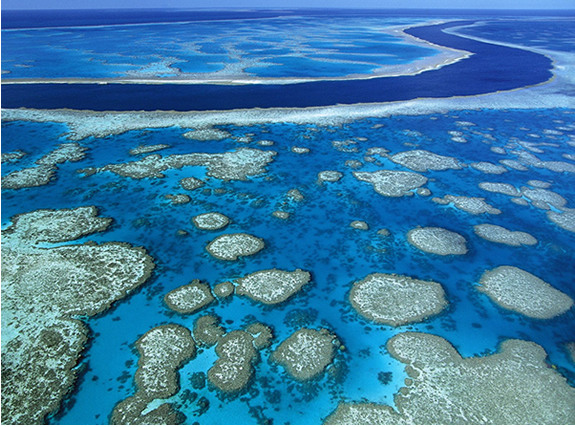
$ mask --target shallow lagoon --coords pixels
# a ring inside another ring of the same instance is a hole
[[[391,27],[410,25],[421,22],[421,18],[410,17],[402,18],[382,17],[342,18],[326,16],[321,19],[297,16],[283,16],[269,19],[125,25],[55,28],[15,29],[3,31],[3,47],[2,68],[5,78],[71,78],[158,77],[215,77],[222,76],[239,77],[341,77],[353,74],[369,74],[380,66],[405,64],[437,54],[437,49],[406,44],[401,38],[384,33]],[[309,68],[307,76],[295,72],[296,66]],[[365,53],[376,54],[377,58],[369,61]],[[166,69],[157,68],[162,63]],[[270,66],[270,62],[281,66]]]
[[[219,315],[226,330],[238,329],[256,320],[274,327],[274,340],[255,366],[255,380],[246,393],[234,399],[222,397],[208,388],[194,389],[193,373],[206,373],[216,359],[213,347],[205,350],[180,370],[181,391],[169,400],[178,404],[190,422],[217,424],[260,422],[318,424],[333,411],[340,400],[363,400],[389,404],[405,378],[402,365],[384,350],[387,340],[403,330],[438,334],[451,342],[464,357],[493,353],[504,338],[528,339],[542,345],[559,371],[575,386],[575,369],[562,345],[575,339],[575,316],[572,310],[557,318],[540,322],[500,308],[474,288],[484,271],[502,265],[515,265],[537,275],[571,297],[575,297],[573,251],[575,235],[552,224],[542,209],[514,204],[509,196],[479,189],[479,182],[506,182],[519,188],[534,179],[553,183],[549,189],[566,198],[570,209],[575,198],[571,173],[531,167],[526,171],[511,169],[500,175],[487,174],[472,168],[425,172],[432,195],[392,198],[378,195],[370,184],[356,180],[344,162],[354,160],[364,163],[359,171],[370,172],[382,169],[409,170],[379,155],[365,158],[369,147],[384,147],[391,155],[416,148],[455,158],[466,164],[518,158],[509,151],[521,149],[516,140],[538,144],[540,160],[567,161],[562,155],[573,151],[573,110],[460,111],[454,113],[361,120],[335,127],[280,123],[257,126],[219,126],[233,136],[219,141],[192,141],[181,136],[191,128],[149,129],[79,142],[89,150],[84,161],[60,164],[54,181],[44,187],[3,191],[2,227],[6,227],[14,214],[45,208],[58,209],[96,204],[102,216],[115,218],[111,230],[78,240],[123,241],[146,247],[158,264],[152,280],[106,313],[87,322],[93,334],[82,362],[80,379],[61,412],[49,420],[53,423],[106,423],[115,404],[134,392],[133,378],[139,357],[132,346],[141,335],[159,324],[178,323],[191,329],[196,318],[209,312]],[[444,312],[426,321],[396,328],[377,325],[358,316],[347,299],[353,283],[374,272],[399,274],[442,283],[449,305]],[[247,147],[278,152],[265,175],[245,181],[222,181],[207,177],[205,168],[197,166],[165,171],[166,178],[133,180],[107,172],[81,178],[76,170],[138,159],[128,154],[135,146],[165,144],[172,146],[157,153],[163,156],[196,152],[216,153]],[[198,278],[213,285],[256,271],[273,268],[291,270],[301,268],[312,272],[312,282],[283,305],[267,307],[237,295],[192,315],[178,315],[163,305],[164,294]],[[300,384],[289,376],[283,367],[269,363],[270,354],[280,343],[301,327],[330,329],[346,348],[335,353],[336,370],[311,383]],[[19,149],[31,153],[15,163],[3,163],[3,174],[28,166],[65,140],[66,125],[6,121],[3,125],[3,153]],[[407,243],[407,232],[417,226],[442,227],[465,236],[470,251],[464,256],[437,256],[420,251]],[[267,247],[257,254],[235,262],[215,260],[204,247],[218,235],[245,232],[264,239]],[[491,222],[511,230],[527,231],[540,241],[536,246],[515,247],[489,242],[475,235],[473,225]],[[437,205],[430,199],[450,194],[481,197],[503,212],[499,215],[473,215],[450,206]],[[232,219],[226,229],[213,232],[195,229],[192,217],[215,210]],[[181,178],[193,176],[207,182],[203,188],[185,192],[178,183]],[[329,169],[344,173],[340,181],[318,183],[318,173]],[[192,202],[173,206],[165,194],[188,193]],[[286,193],[296,187],[306,198],[298,203],[286,197]],[[292,214],[286,222],[271,215],[278,208]],[[370,230],[353,229],[349,223],[365,220]],[[452,141],[452,131],[461,132],[467,143]],[[309,154],[292,153],[292,146],[309,147]],[[270,148],[257,144],[258,140],[275,141]],[[492,147],[506,147],[507,154],[497,154]],[[202,396],[210,402],[208,410],[199,403]],[[376,233],[384,227],[392,234],[387,237]],[[250,133],[251,143],[236,140]],[[355,141],[343,146],[332,141]]]

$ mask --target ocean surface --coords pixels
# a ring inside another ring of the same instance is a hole
[[[520,266],[575,299],[575,234],[552,223],[542,208],[514,204],[509,196],[479,189],[480,182],[504,182],[520,188],[532,180],[545,181],[575,209],[574,174],[530,166],[524,171],[509,168],[498,176],[470,168],[425,172],[432,195],[392,198],[377,194],[371,185],[356,179],[346,161],[355,160],[363,164],[357,171],[409,170],[383,156],[369,154],[369,148],[384,147],[391,154],[417,149],[457,158],[462,164],[516,160],[526,141],[540,161],[574,162],[575,146],[575,108],[469,110],[357,120],[335,126],[277,122],[258,125],[220,125],[230,136],[220,141],[194,141],[181,136],[192,128],[150,128],[78,141],[88,150],[84,160],[60,164],[55,179],[45,186],[2,191],[2,229],[6,229],[14,215],[41,209],[59,209],[96,205],[101,215],[115,219],[109,230],[79,239],[73,243],[119,241],[146,248],[157,264],[152,279],[104,313],[85,320],[90,330],[89,343],[80,360],[78,380],[59,411],[46,419],[51,424],[106,424],[115,405],[135,392],[134,376],[139,356],[133,345],[140,336],[158,325],[176,323],[192,329],[197,317],[215,313],[229,331],[241,328],[255,320],[272,326],[274,338],[271,348],[262,351],[251,386],[239,396],[229,397],[196,380],[212,366],[217,357],[213,348],[205,349],[179,371],[180,391],[170,399],[192,424],[320,424],[342,400],[394,405],[393,398],[407,377],[403,365],[385,350],[387,340],[404,330],[431,333],[447,338],[464,358],[493,354],[504,339],[515,338],[537,342],[548,353],[548,361],[575,388],[575,366],[563,346],[575,340],[575,310],[549,320],[536,320],[502,308],[475,288],[483,272],[501,265]],[[233,49],[263,57],[279,55],[272,65],[244,69],[260,77],[331,76],[373,72],[377,64],[403,63],[434,54],[432,49],[407,45],[386,35],[375,41],[370,35],[384,27],[418,24],[442,17],[482,23],[456,30],[460,34],[554,51],[573,52],[575,23],[569,15],[547,18],[473,15],[371,14],[352,13],[349,21],[334,12],[316,38],[310,26],[317,16],[250,11],[248,16],[232,12],[204,13],[193,23],[171,23],[187,15],[170,18],[160,13],[161,26],[145,12],[137,16],[54,16],[41,25],[23,14],[3,14],[2,42],[3,78],[107,77],[148,66],[151,56],[175,56],[182,72],[208,73],[232,61]],[[480,94],[545,82],[551,77],[551,59],[537,53],[460,38],[429,27],[409,33],[435,43],[476,52],[470,59],[417,75],[366,80],[319,81],[297,85],[243,86],[2,84],[2,107],[73,108],[92,110],[170,110],[308,106],[390,101]],[[360,317],[348,300],[352,284],[372,273],[393,273],[442,283],[449,305],[446,311],[427,320],[399,327],[383,326]],[[224,181],[208,177],[204,167],[192,166],[166,171],[164,178],[132,179],[105,172],[83,177],[77,170],[137,160],[129,151],[138,145],[169,144],[157,154],[220,153],[247,147],[278,152],[265,174],[242,181]],[[310,270],[313,281],[285,303],[269,307],[236,295],[192,315],[177,315],[162,302],[166,293],[196,279],[214,284],[268,268]],[[336,353],[333,370],[316,380],[300,383],[269,359],[272,350],[300,327],[330,329],[346,348]],[[67,140],[68,125],[56,122],[2,121],[2,152],[25,151],[23,159],[2,164],[2,176],[29,166]],[[440,256],[422,252],[407,243],[407,232],[417,226],[445,228],[465,236],[470,251],[464,256]],[[205,251],[206,244],[220,234],[245,232],[265,239],[265,250],[235,262],[218,261]],[[473,233],[473,225],[488,223],[532,234],[539,242],[534,246],[513,247],[484,240]],[[483,198],[503,213],[475,215],[431,201],[449,194]],[[227,229],[212,232],[195,229],[190,219],[201,213],[217,211],[232,219]],[[277,45],[282,33],[271,31],[277,25],[289,35],[301,28],[308,55],[292,56],[295,48]],[[189,25],[199,31],[192,57],[182,54]],[[207,181],[202,189],[186,192],[177,183],[188,176]],[[341,181],[318,183],[318,173],[329,169],[343,173]],[[189,194],[192,202],[176,206],[165,198],[166,194]],[[305,200],[297,202],[285,197],[290,189],[299,189]],[[337,62],[342,55],[349,59],[350,49],[362,59],[356,63]],[[292,214],[288,220],[276,219],[271,213],[280,209]],[[309,65],[318,57],[331,59],[324,68]],[[365,220],[370,230],[353,229],[349,223]],[[371,58],[375,44],[390,56]],[[292,152],[293,146],[310,148],[306,155]],[[29,60],[36,54],[30,68],[13,66]],[[146,53],[154,42],[162,52]],[[59,49],[61,56],[51,56],[47,49]],[[272,147],[258,144],[261,140],[274,141]],[[170,70],[154,71],[169,78]],[[219,40],[209,44],[215,30]],[[167,43],[176,33],[180,41]],[[377,232],[388,228],[389,237]]]

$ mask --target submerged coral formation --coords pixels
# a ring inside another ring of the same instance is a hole
[[[494,242],[506,244],[511,246],[534,245],[539,241],[530,234],[525,232],[515,231],[511,231],[503,227],[491,224],[480,224],[474,226],[474,230],[477,235],[487,240]]]
[[[439,336],[413,332],[404,332],[387,341],[387,348],[392,356],[406,365],[409,382],[394,398],[395,407],[371,403],[353,403],[341,402],[335,411],[325,420],[325,424],[368,424],[375,425],[394,424],[443,424],[447,425],[460,424],[573,424],[575,420],[575,389],[569,386],[563,377],[546,363],[546,354],[543,348],[532,342],[517,340],[508,340],[503,342],[498,353],[482,357],[462,358],[449,342]]]
[[[534,275],[517,267],[509,266],[500,266],[483,274],[479,281],[482,286],[476,288],[488,295],[494,302],[503,307],[537,319],[548,319],[563,314],[572,307],[574,302],[570,297]]]
[[[373,184],[374,190],[379,194],[389,197],[397,197],[406,196],[412,190],[419,188],[427,183],[427,178],[417,173],[411,172],[384,170],[373,172],[353,172],[354,177],[359,180]]]
[[[135,377],[137,388],[135,395],[129,397],[116,405],[111,416],[112,424],[180,424],[185,420],[185,416],[179,412],[168,403],[164,403],[153,411],[144,413],[148,404],[156,399],[165,399],[175,394],[179,387],[179,379],[176,371],[188,360],[194,358],[196,354],[195,342],[189,330],[183,326],[172,324],[155,327],[142,336],[135,344],[140,356]]]
[[[228,217],[220,213],[216,212],[211,212],[198,215],[192,218],[193,223],[198,229],[207,230],[211,231],[221,229],[227,226],[230,221]]]
[[[75,162],[81,160],[85,157],[86,148],[76,143],[65,143],[36,161],[37,166],[21,169],[2,177],[2,188],[11,189],[17,189],[40,186],[48,184],[56,174],[58,164],[66,162]],[[11,159],[18,158],[16,154],[12,154]]]
[[[440,313],[448,305],[442,286],[436,282],[419,280],[406,276],[376,273],[368,275],[365,279],[354,283],[349,296],[349,300],[356,311],[362,316],[375,322],[395,326],[421,321],[433,315]]]
[[[464,255],[468,252],[466,239],[461,235],[452,231],[437,227],[419,227],[409,231],[407,235],[408,242],[419,249],[426,252],[444,256],[449,255]]]
[[[326,329],[316,330],[312,329],[302,328],[294,333],[279,345],[272,355],[272,360],[284,366],[291,376],[300,381],[306,381],[320,376],[328,365],[332,363],[335,355],[335,346],[336,336]]]
[[[148,178],[165,178],[164,172],[171,169],[180,169],[186,166],[203,166],[208,168],[207,175],[222,180],[248,180],[249,176],[259,175],[265,172],[266,165],[271,162],[277,153],[273,151],[265,151],[248,148],[242,148],[235,151],[211,154],[206,153],[176,154],[164,157],[158,154],[153,154],[133,162],[111,164],[98,168],[85,168],[78,171],[87,176],[97,173],[109,171],[118,175],[137,179]]]
[[[245,295],[257,301],[267,304],[277,304],[285,301],[300,290],[305,285],[311,280],[311,276],[309,272],[297,268],[294,272],[275,269],[258,271],[233,281],[237,284],[236,291],[237,295]]]
[[[192,283],[180,287],[171,291],[165,295],[164,300],[166,304],[170,309],[182,314],[190,314],[200,310],[213,302],[214,298],[208,285],[196,279]]]
[[[258,353],[253,344],[253,336],[246,331],[236,330],[227,334],[219,340],[216,349],[216,353],[219,357],[213,367],[208,370],[208,378],[211,383],[220,390],[226,392],[239,392],[247,386],[253,375],[254,371],[253,365],[258,355]]]
[[[446,196],[442,198],[436,197],[431,200],[434,202],[441,205],[447,205],[451,203],[457,208],[466,212],[477,215],[486,213],[493,214],[501,214],[500,210],[487,203],[484,198],[461,196],[446,195]]]
[[[38,424],[44,422],[44,417],[57,409],[74,382],[77,373],[73,369],[87,340],[87,327],[76,317],[93,316],[102,312],[148,279],[154,266],[151,258],[143,248],[138,248],[122,243],[68,245],[46,248],[38,246],[42,242],[55,243],[71,241],[85,235],[104,230],[109,226],[111,219],[99,217],[95,206],[66,210],[41,210],[19,215],[13,218],[12,225],[2,232],[2,415],[4,423],[21,424]]]
[[[462,166],[458,159],[451,157],[443,156],[424,150],[414,150],[410,151],[402,152],[389,157],[390,160],[412,170],[417,172],[440,171],[451,169],[462,169]]]
[[[257,253],[263,249],[265,245],[263,239],[244,233],[237,233],[235,234],[225,234],[217,237],[207,245],[206,250],[213,256],[218,259],[232,261],[242,257],[253,255]]]

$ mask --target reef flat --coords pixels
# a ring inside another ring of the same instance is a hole
[[[286,368],[289,373],[299,381],[307,381],[322,374],[326,367],[333,362],[335,351],[336,336],[324,329],[318,331],[304,328],[297,331],[279,345],[272,355],[273,360]]]
[[[194,280],[191,284],[185,285],[167,293],[163,300],[170,309],[182,314],[190,314],[200,310],[214,301],[209,285],[198,280]]]
[[[349,296],[349,300],[353,307],[360,315],[377,323],[387,324],[393,326],[397,326],[421,321],[442,311],[448,305],[443,288],[439,283],[415,279],[405,276],[377,273],[368,275],[365,279],[354,283]]]
[[[299,269],[291,272],[277,269],[259,271],[233,281],[237,283],[236,292],[239,295],[245,295],[257,301],[267,304],[277,304],[285,301],[300,290],[305,285],[310,282],[311,276],[309,272]]]
[[[474,226],[474,230],[477,235],[487,240],[512,246],[531,245],[535,245],[538,241],[529,233],[517,231],[510,231],[503,227],[491,224],[481,224]]]
[[[112,304],[146,281],[154,267],[152,259],[143,248],[136,248],[127,244],[114,242],[99,244],[92,243],[61,245],[50,248],[41,247],[44,242],[56,243],[73,241],[83,236],[107,229],[112,219],[99,217],[96,207],[90,206],[67,210],[41,210],[12,217],[12,225],[2,231],[2,389],[2,405],[3,421],[16,424],[42,424],[46,416],[58,409],[62,399],[71,389],[76,378],[75,365],[87,341],[87,329],[84,323],[78,320],[78,316],[93,316],[106,310]]]
[[[419,172],[426,172],[431,170],[436,171],[441,171],[449,169],[462,169],[463,167],[456,158],[438,155],[434,153],[424,150],[413,150],[410,151],[399,153],[389,157],[390,160],[412,170]]]
[[[87,148],[83,147],[76,143],[64,143],[48,154],[36,161],[36,166],[15,171],[7,175],[2,178],[2,188],[11,189],[16,189],[41,186],[48,184],[55,176],[58,164],[66,162],[74,162],[84,159]],[[14,159],[14,154],[10,158]]]
[[[123,176],[137,179],[148,178],[164,178],[163,172],[170,169],[180,169],[185,166],[205,166],[208,170],[207,175],[223,180],[247,180],[249,176],[258,175],[263,173],[267,164],[272,161],[276,153],[272,151],[265,151],[247,148],[241,148],[236,151],[219,154],[197,153],[168,156],[164,158],[158,154],[154,154],[137,161],[117,164],[112,164],[99,168],[88,168],[77,171],[87,176],[108,171]]]
[[[484,198],[461,196],[447,195],[442,198],[436,197],[431,200],[434,202],[441,205],[448,205],[452,203],[456,208],[475,215],[479,215],[485,213],[499,215],[502,211],[487,203]]]
[[[211,231],[218,230],[224,228],[228,225],[230,221],[228,217],[222,214],[215,212],[211,212],[202,214],[201,214],[192,218],[193,223],[198,229]]]
[[[419,227],[409,231],[407,237],[409,243],[422,251],[438,255],[463,255],[467,253],[467,241],[462,235],[446,229],[437,227]]]
[[[543,348],[532,342],[517,340],[505,340],[497,353],[482,357],[462,358],[447,340],[438,336],[420,333],[406,332],[395,336],[387,342],[387,349],[392,356],[406,365],[405,370],[408,375],[405,386],[394,397],[395,407],[370,403],[340,403],[336,411],[325,420],[325,424],[368,424],[372,425],[395,424],[481,424],[487,423],[502,424],[572,424],[575,420],[575,389],[567,384],[563,377],[545,363],[546,354]]]
[[[196,353],[195,343],[188,329],[179,325],[171,324],[156,327],[144,334],[135,344],[140,356],[135,377],[137,392],[120,403],[115,407],[111,417],[112,424],[180,424],[185,420],[185,416],[179,412],[167,402],[151,410],[147,410],[148,404],[157,399],[164,399],[173,395],[177,392],[179,383],[176,371],[184,362],[195,357]]]
[[[412,172],[384,170],[373,172],[353,172],[354,177],[359,180],[367,182],[372,184],[375,191],[379,194],[388,197],[400,197],[412,194],[412,190],[416,190],[427,183],[427,178],[422,175]]]
[[[215,258],[228,261],[235,261],[240,257],[244,257],[256,254],[264,248],[265,244],[263,239],[244,233],[236,233],[234,234],[225,234],[217,237],[206,246],[206,251]]]
[[[507,309],[512,310],[527,316],[539,319],[548,319],[563,314],[573,306],[573,301],[570,297],[534,275],[516,267],[508,266],[501,266],[484,273],[479,281],[481,285],[478,290],[485,293],[497,304]]]

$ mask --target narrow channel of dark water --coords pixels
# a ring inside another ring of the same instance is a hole
[[[529,51],[480,42],[444,33],[443,29],[473,23],[460,21],[443,24],[417,27],[406,30],[410,35],[444,46],[473,52],[471,57],[441,68],[412,76],[386,77],[363,80],[323,81],[286,85],[246,85],[240,86],[160,84],[155,85],[135,84],[2,84],[2,108],[20,108],[51,109],[64,108],[101,111],[162,110],[189,111],[292,107],[298,108],[329,105],[402,101],[425,97],[436,98],[476,95],[519,88],[544,82],[552,77],[550,58]]]

